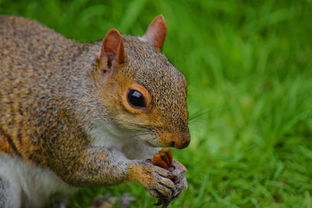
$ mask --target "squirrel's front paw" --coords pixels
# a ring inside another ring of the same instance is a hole
[[[159,199],[170,202],[177,194],[178,192],[176,185],[173,180],[174,176],[170,171],[156,166],[151,163],[151,161],[145,161],[147,162],[138,163],[131,166],[132,174],[130,177],[134,180],[139,182],[149,191],[151,195]]]
[[[169,170],[153,165],[150,160],[145,162],[139,163],[131,166],[132,178],[133,179],[141,183],[150,193],[150,194],[158,199],[158,205],[162,205],[165,207],[175,198],[179,196],[179,195],[187,186],[187,182],[184,176],[184,173],[187,169],[181,164],[176,161],[173,162]]]
[[[176,189],[176,193],[174,197],[174,198],[178,197],[178,196],[183,190],[187,188],[187,181],[184,175],[185,171],[186,173],[186,168],[180,163],[174,160],[169,170],[173,176],[173,182],[175,183]]]
[[[162,207],[167,207],[171,201],[179,196],[183,190],[187,188],[187,181],[184,175],[185,171],[186,173],[186,168],[180,163],[174,160],[170,166],[169,170],[171,174],[171,180],[174,182],[176,190],[174,196],[169,200],[165,198],[158,198],[157,206],[158,205],[162,205]]]

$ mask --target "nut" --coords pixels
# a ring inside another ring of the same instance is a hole
[[[168,148],[164,149],[163,149],[154,155],[152,159],[152,163],[157,166],[165,169],[169,170],[172,164],[173,158],[171,150]]]

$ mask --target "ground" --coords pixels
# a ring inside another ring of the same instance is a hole
[[[92,41],[102,39],[109,28],[117,28],[124,34],[142,35],[147,25],[153,17],[161,13],[166,17],[169,29],[164,52],[169,58],[187,77],[189,84],[188,98],[192,139],[191,145],[186,150],[174,150],[174,157],[186,165],[189,188],[172,204],[171,208],[206,207],[212,208],[237,207],[289,207],[312,208],[312,202],[312,75],[312,22],[312,0],[297,1],[283,0],[276,1],[242,0],[172,0],[168,1],[126,0],[114,1],[86,0],[64,1],[59,0],[31,1],[22,0],[16,1],[0,0],[0,13],[21,15],[36,19],[70,38],[81,41]],[[117,196],[129,192],[137,198],[131,207],[150,207],[156,201],[147,194],[139,184],[130,183],[103,188],[84,189],[73,198],[71,207],[78,208],[85,207],[95,196],[109,193]]]

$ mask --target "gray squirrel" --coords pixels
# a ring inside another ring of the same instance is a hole
[[[150,159],[163,147],[185,148],[190,142],[186,96],[187,83],[183,74],[176,69],[161,52],[166,34],[166,23],[162,15],[156,17],[149,26],[144,36],[140,37],[122,35],[115,29],[109,30],[102,41],[91,43],[79,43],[69,39],[34,21],[21,17],[1,15],[0,20],[0,207],[5,208],[61,206],[67,197],[74,193],[77,187],[106,185],[132,181],[142,184],[152,196],[161,199],[160,203],[166,206],[172,199],[176,198],[188,185],[184,176],[185,168],[178,162],[174,160],[170,171],[153,164]],[[52,199],[56,194],[58,199]]]

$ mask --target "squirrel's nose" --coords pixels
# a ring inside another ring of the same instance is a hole
[[[173,146],[176,148],[181,149],[186,148],[190,143],[190,137],[191,136],[187,135],[175,142],[174,142]]]
[[[176,143],[175,147],[179,149],[181,149],[185,148],[189,145],[190,141],[189,139],[187,140],[185,140],[180,143]]]

